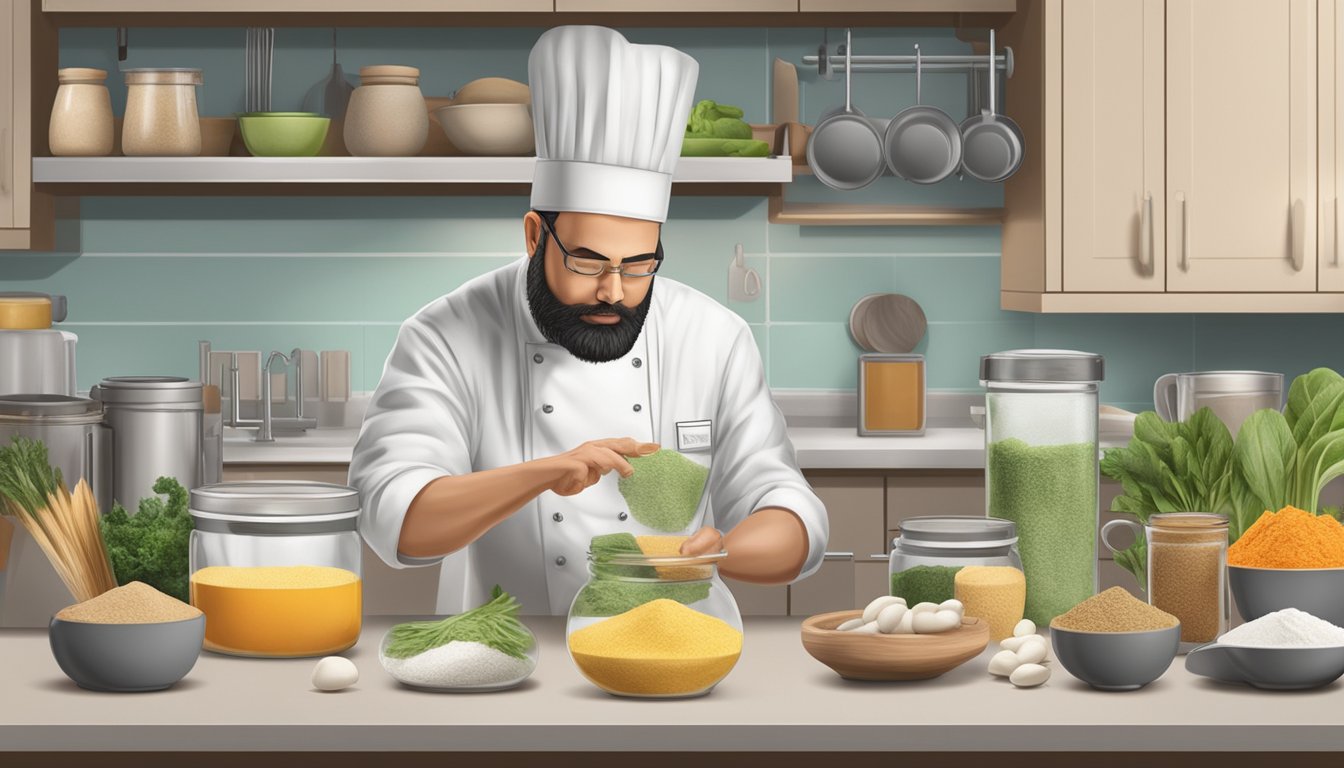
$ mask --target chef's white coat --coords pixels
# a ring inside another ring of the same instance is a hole
[[[423,308],[402,326],[364,420],[350,467],[350,483],[362,492],[361,532],[372,549],[394,568],[443,563],[437,611],[453,614],[484,602],[496,583],[517,597],[528,614],[564,614],[587,578],[586,550],[593,535],[625,531],[638,535],[661,533],[638,524],[619,494],[614,471],[581,493],[563,498],[547,490],[464,549],[442,558],[410,559],[397,551],[406,509],[422,488],[437,478],[511,465],[568,451],[589,440],[620,437],[657,442],[710,468],[706,490],[687,534],[708,523],[726,532],[761,507],[783,507],[799,515],[806,528],[810,546],[800,579],[819,569],[829,534],[825,508],[799,472],[782,415],[770,397],[754,338],[744,320],[697,291],[664,277],[656,278],[650,310],[638,342],[624,358],[601,364],[585,363],[543,337],[529,313],[526,296],[526,257],[474,280]]]

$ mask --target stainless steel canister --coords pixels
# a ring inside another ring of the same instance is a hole
[[[111,435],[103,423],[103,406],[90,399],[61,395],[39,394],[0,396],[0,446],[9,446],[14,438],[19,436],[41,441],[47,448],[49,463],[60,471],[67,486],[72,487],[82,478],[88,481],[101,512],[106,512],[111,506]],[[0,627],[46,627],[53,613],[74,601],[37,543],[19,526],[7,519],[0,523],[13,526],[12,539],[6,557],[0,556]]]
[[[154,495],[153,486],[159,476],[171,476],[188,489],[201,485],[203,476],[202,435],[203,413],[202,384],[180,377],[158,376],[107,377],[91,389],[90,396],[104,404],[106,424],[112,429],[113,461],[113,497],[132,513],[137,510],[139,499]]]

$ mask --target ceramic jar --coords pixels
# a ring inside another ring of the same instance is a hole
[[[378,65],[360,67],[361,84],[351,95],[345,118],[344,139],[349,153],[354,156],[415,156],[421,151],[428,137],[429,120],[424,98],[418,85],[419,69],[406,66]]]
[[[124,72],[127,89],[127,102],[122,135],[122,151],[125,156],[199,156],[202,146],[195,88],[203,83],[201,69],[131,69]]]
[[[53,156],[106,156],[111,154],[114,144],[114,122],[109,92],[105,83],[108,71],[92,68],[66,68],[58,71],[58,88],[52,110],[49,128],[49,144]]]

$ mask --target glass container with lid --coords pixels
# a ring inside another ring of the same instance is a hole
[[[195,88],[203,84],[201,69],[165,68],[161,69],[124,69],[127,96],[122,137],[122,151],[125,156],[198,156],[201,151],[201,136]]]
[[[190,510],[194,526],[190,539],[190,601],[207,615],[205,649],[234,655],[268,657],[327,656],[352,647],[360,637],[362,611],[361,542],[357,530],[360,508],[358,490],[335,484],[295,481],[224,482],[191,490]]]
[[[588,680],[608,693],[621,696],[656,698],[683,698],[706,694],[734,668],[742,650],[743,627],[737,602],[717,574],[717,564],[727,553],[692,556],[647,554],[667,549],[648,545],[651,540],[684,541],[684,537],[639,537],[645,553],[588,554],[589,579],[573,600],[566,624],[567,644],[572,660]]]
[[[1027,582],[1026,617],[1041,626],[1097,592],[1098,464],[1098,388],[1103,376],[1103,357],[1091,353],[1062,350],[1014,350],[982,357],[980,373],[986,392],[986,495],[988,516],[1014,521],[1017,527],[1020,553]]]

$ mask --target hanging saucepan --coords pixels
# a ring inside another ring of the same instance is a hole
[[[922,57],[918,44],[915,48],[916,70],[916,105],[906,108],[892,119],[885,130],[884,145],[886,163],[897,176],[914,183],[931,184],[941,181],[956,171],[962,160],[962,135],[956,122],[945,112],[937,107],[922,105]]]
[[[996,83],[998,78],[995,61],[995,33],[990,29],[988,82],[989,86],[989,108],[963,121],[960,127],[964,146],[963,150],[962,167],[966,174],[985,182],[1001,182],[1015,173],[1022,162],[1024,150],[1024,140],[1020,129],[1013,120],[1005,116],[995,114]]]
[[[852,106],[851,91],[852,84],[851,35],[847,29],[845,52],[845,107],[825,113],[808,140],[806,155],[809,165],[816,177],[829,187],[839,190],[853,190],[868,186],[881,175],[884,167],[881,137],[872,122]]]

